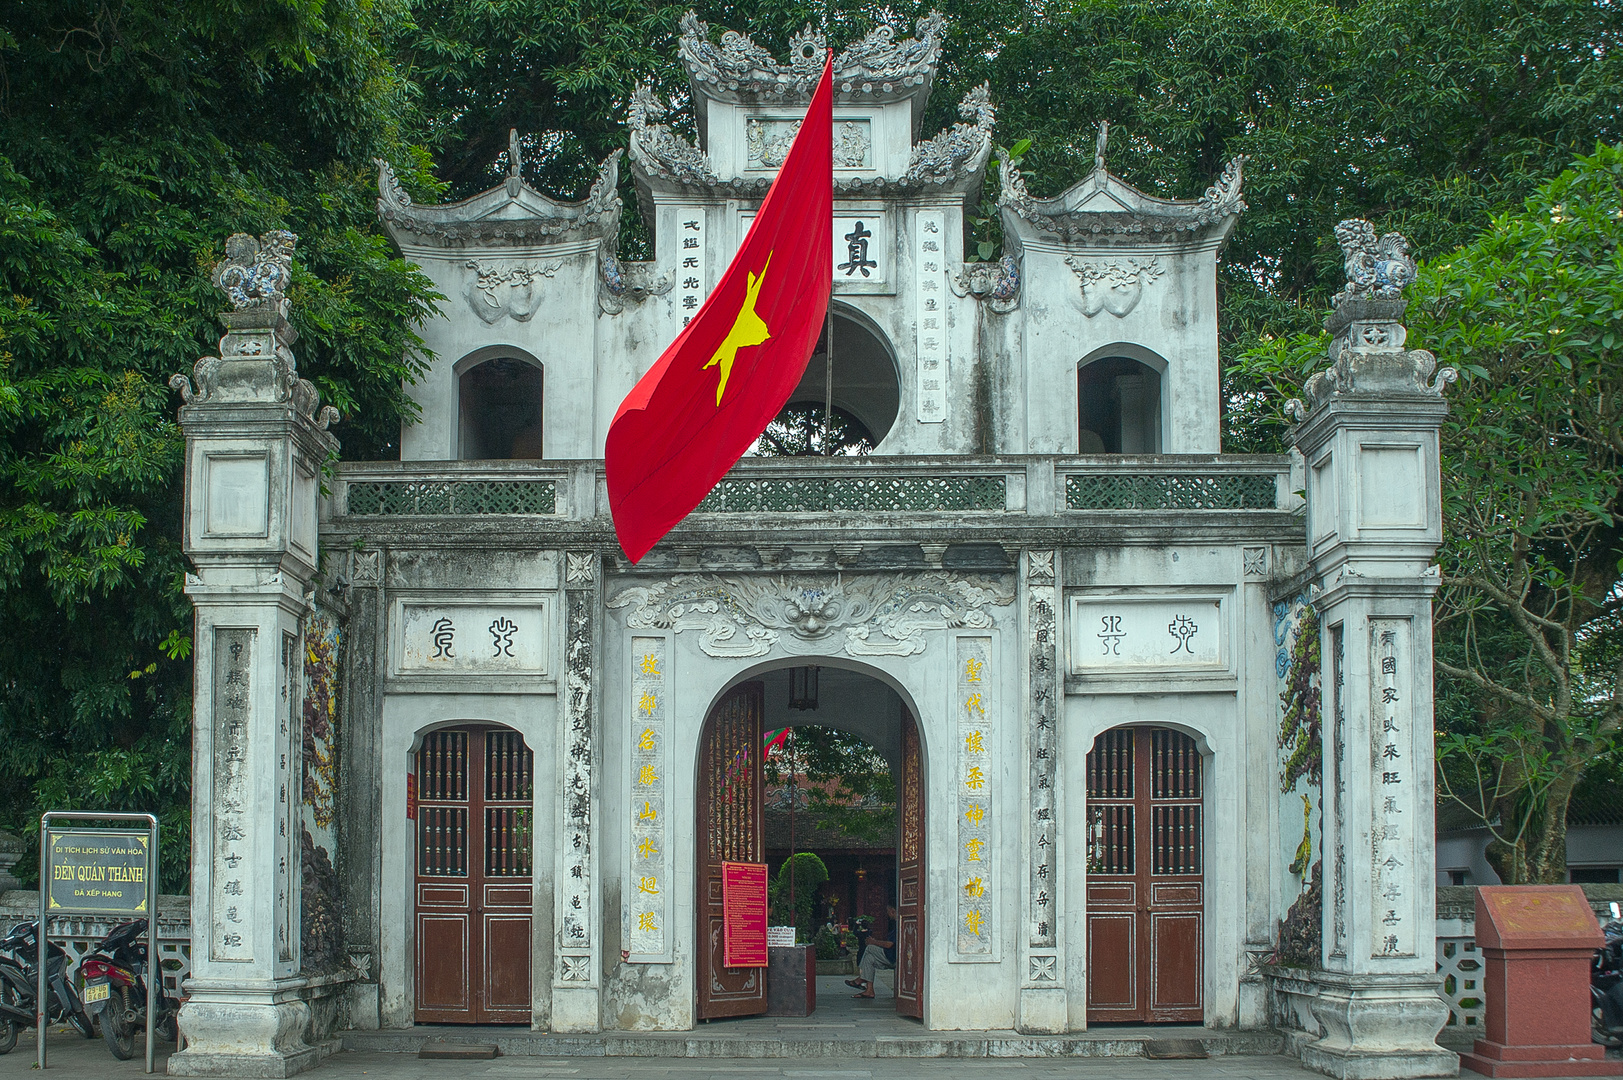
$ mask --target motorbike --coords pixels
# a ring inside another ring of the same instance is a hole
[[[38,975],[38,924],[31,921],[17,925],[0,940],[0,1055],[15,1047],[19,1031],[34,1026]],[[72,983],[67,977],[68,955],[60,945],[51,942],[46,951],[47,1000],[45,1011],[47,1023],[66,1022],[87,1039],[95,1037],[95,1023],[86,1011]]]
[[[1613,902],[1611,906],[1612,919],[1602,927],[1605,944],[1595,952],[1591,970],[1591,993],[1593,1041],[1611,1048],[1623,1046],[1623,919],[1619,903]]]
[[[115,1058],[126,1061],[134,1054],[135,1033],[145,1027],[148,997],[147,981],[148,975],[147,920],[136,920],[116,927],[81,964],[80,970],[84,980],[84,1003],[92,1017],[99,1020],[103,1037]],[[158,1038],[175,1041],[179,1003],[164,989],[161,965],[157,969],[155,1033]]]

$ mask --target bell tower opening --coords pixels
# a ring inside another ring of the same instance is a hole
[[[458,459],[462,460],[498,460],[539,459],[543,457],[543,369],[539,363],[508,354],[480,361],[462,371],[458,377],[459,417]]]
[[[896,422],[900,404],[900,380],[892,352],[880,332],[855,310],[832,305],[832,321],[827,319],[805,372],[782,412],[775,418],[750,453],[754,456],[862,456],[878,448]],[[830,321],[833,333],[832,394],[829,384]],[[832,408],[825,424],[825,406],[831,402]]]
[[[1078,371],[1079,454],[1153,454],[1162,452],[1162,375],[1155,367],[1129,356],[1107,354],[1081,364]]]

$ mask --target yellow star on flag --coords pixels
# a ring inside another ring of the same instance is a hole
[[[716,404],[720,406],[732,366],[740,348],[762,344],[772,336],[766,322],[755,312],[756,300],[771,260],[770,251],[760,274],[747,273],[747,286],[745,300],[730,330],[712,357],[703,367],[707,369],[719,365],[720,375],[716,393]]]

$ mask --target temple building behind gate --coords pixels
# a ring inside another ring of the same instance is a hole
[[[1432,1041],[1447,1015],[1434,979],[1430,605],[1439,532],[1437,429],[1445,410],[1432,356],[1404,347],[1402,241],[1348,229],[1349,287],[1337,298],[1328,368],[1309,385],[1291,455],[1227,455],[1220,450],[1217,259],[1245,209],[1239,158],[1190,198],[1153,198],[1111,174],[1103,128],[1095,168],[1056,198],[1036,198],[994,140],[995,104],[984,86],[964,96],[953,128],[921,130],[944,38],[939,15],[920,20],[911,39],[879,30],[835,58],[833,292],[825,334],[790,405],[817,419],[830,410],[859,455],[746,458],[637,566],[621,555],[607,511],[602,448],[617,405],[696,311],[732,258],[791,141],[826,55],[820,34],[797,35],[787,61],[688,16],[680,40],[699,144],[686,141],[647,88],[630,100],[629,135],[582,202],[558,202],[525,183],[516,136],[503,184],[460,203],[416,204],[380,161],[378,210],[393,242],[443,293],[397,462],[344,462],[315,389],[298,375],[284,289],[292,236],[236,237],[218,276],[232,301],[220,352],[177,381],[188,444],[186,534],[197,619],[192,981],[173,1072],[287,1075],[313,1064],[320,1029],[506,1023],[552,1032],[676,1031],[765,1009],[763,971],[722,962],[720,863],[764,861],[762,731],[809,722],[860,734],[891,763],[896,782],[897,1009],[931,1031],[1079,1032],[1101,1021],[1268,1028],[1266,979],[1288,913],[1319,930],[1307,970],[1322,1036],[1301,1051],[1309,1064],[1338,1076],[1442,1076],[1458,1064]],[[1286,769],[1317,733],[1282,730],[1281,693],[1300,669],[1304,631],[1323,640],[1322,775]],[[987,183],[996,186],[1005,246],[996,262],[971,259],[965,229]],[[653,260],[619,261],[619,170],[630,169]],[[816,708],[791,707],[798,672],[815,667]]]

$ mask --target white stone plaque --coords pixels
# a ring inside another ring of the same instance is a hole
[[[915,305],[917,357],[917,420],[922,423],[940,423],[946,420],[948,365],[948,352],[946,298],[948,291],[945,258],[945,213],[933,210],[917,212],[914,220],[913,239],[913,261],[916,278]]]
[[[207,479],[205,488],[206,530],[210,536],[266,536],[268,527],[268,462],[264,455],[238,456],[209,455],[204,458]]]
[[[400,602],[397,611],[395,674],[407,675],[467,675],[474,674],[547,675],[549,627],[547,606],[543,602],[507,603],[492,602],[463,603],[412,600]]]
[[[686,327],[695,315],[705,299],[707,287],[705,233],[706,213],[703,208],[677,207],[676,212],[676,271],[674,299],[682,328]]]
[[[891,274],[889,240],[889,231],[883,210],[870,213],[849,215],[839,214],[834,217],[832,228],[833,281],[835,285],[889,281]]]
[[[1226,669],[1224,610],[1220,597],[1104,597],[1084,596],[1071,598],[1070,669],[1074,674],[1168,670],[1222,670]]]

